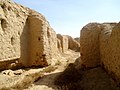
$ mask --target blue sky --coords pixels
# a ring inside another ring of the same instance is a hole
[[[80,36],[80,32],[81,28],[87,24],[87,23],[92,22],[101,22],[99,23],[108,22],[119,22],[120,18],[120,0],[13,0],[16,2],[30,8],[35,10],[43,14],[49,22],[52,27],[56,32],[56,33],[60,33],[66,35],[70,35],[74,37],[78,37]]]

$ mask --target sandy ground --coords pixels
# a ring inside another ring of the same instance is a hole
[[[69,51],[64,54],[62,54],[59,61],[60,61],[57,65],[53,66],[49,66],[44,68],[29,68],[14,70],[5,70],[1,72],[0,73],[0,90],[24,90],[22,89],[27,90],[57,90],[58,87],[55,84],[54,86],[54,81],[56,78],[58,76],[64,71],[69,63],[74,63],[75,61],[79,56],[79,52],[75,52],[70,50],[71,51]]]
[[[58,68],[54,71],[49,73],[45,73],[45,76],[44,76],[37,81],[32,84],[29,88],[25,89],[26,90],[61,90],[61,88],[60,87],[55,85],[54,83],[57,77],[61,75],[64,70],[66,69],[69,64],[70,63],[74,63],[76,59],[80,57],[79,52],[69,51],[67,52],[65,53],[67,54],[63,54],[62,57],[63,59],[64,57],[64,59],[63,63],[62,61],[60,65],[56,66]]]
[[[69,51],[65,54],[61,55],[60,61],[57,65],[53,66],[49,66],[44,68],[32,68],[13,70],[6,70],[1,72],[0,75],[0,90],[120,90],[120,89],[116,84],[112,78],[104,71],[104,69],[99,66],[100,67],[91,68],[89,69],[77,68],[80,67],[80,61],[79,56],[80,58],[79,52]]]

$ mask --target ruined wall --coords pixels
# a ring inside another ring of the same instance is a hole
[[[14,65],[19,58],[20,58],[21,54],[21,46],[20,37],[22,33],[22,31],[24,28],[25,23],[27,18],[28,13],[27,8],[23,8],[22,6],[16,4],[9,0],[1,0],[0,3],[0,63],[1,61],[0,66],[3,68],[1,69],[10,67],[11,63],[14,63]]]
[[[47,54],[46,55],[46,59],[48,63],[49,64],[50,64],[54,63],[53,59],[56,59],[58,55],[57,41],[57,36],[55,31],[50,27],[49,28],[49,24],[46,28],[46,32],[43,33],[45,33],[44,37],[44,41],[43,46],[44,44],[44,49],[43,53]],[[45,25],[46,25],[46,24],[45,23]]]
[[[58,34],[57,33],[57,38],[60,40],[61,44],[62,52],[66,52],[68,49],[68,40],[67,36],[62,35]]]
[[[120,43],[119,45],[120,41],[120,24],[119,22],[116,26],[116,23],[112,23],[108,25],[106,25],[106,29],[105,27],[104,31],[101,32],[100,47],[101,57],[101,61],[103,64],[105,68],[112,77],[116,79],[116,80],[120,82],[120,59],[119,61],[120,57]]]
[[[60,53],[61,52],[62,52],[61,40],[57,38],[57,47]]]
[[[100,34],[100,40],[99,38],[100,42],[99,40],[100,44],[100,50],[101,60],[102,66],[106,61],[110,61],[109,60],[108,56],[111,54],[107,53],[111,51],[109,50],[111,50],[109,46],[110,46],[110,42],[109,42],[111,35],[113,29],[116,24],[111,24],[113,23],[109,24],[111,23],[104,23],[103,25],[104,27]],[[105,68],[107,65],[104,65]]]
[[[97,23],[90,23],[88,24],[84,27],[83,28],[81,31],[80,40],[80,44],[81,48],[80,46],[81,60],[82,60],[81,63],[83,66],[88,67],[94,67],[100,65],[100,58],[99,43],[99,35],[101,31],[101,25]]]
[[[80,49],[80,43],[74,39],[70,36],[67,35],[68,39],[68,49],[75,50],[73,51],[78,51],[79,53]]]
[[[46,61],[46,55],[47,54],[43,53],[44,49],[44,45],[43,44],[44,40],[43,36],[45,35],[44,32],[45,29],[43,29],[44,25],[44,23],[42,19],[41,15],[40,15],[35,12],[33,12],[31,11],[29,16],[28,17],[26,23],[26,27],[28,27],[24,30],[23,31],[22,36],[21,34],[21,42],[23,42],[23,44],[21,44],[21,48],[25,48],[20,51],[22,51],[21,54],[20,62],[25,66],[39,66],[37,65],[45,66],[49,64]],[[24,42],[25,38],[23,39],[22,39],[25,35],[26,37],[26,42],[25,40]],[[26,35],[23,33],[26,32]]]
[[[57,46],[60,52],[64,52],[68,51],[68,49],[75,51],[78,51],[79,53],[80,49],[80,44],[74,39],[70,36],[66,35],[57,34],[58,41],[57,39],[58,46]]]
[[[23,27],[25,23],[27,16],[26,18],[26,14],[22,13],[21,14],[21,10],[23,10],[23,8],[19,6],[18,6],[15,4],[11,2],[13,4],[13,5],[12,5],[10,3],[4,2],[3,4],[2,2],[3,6],[1,4],[0,8],[0,23],[1,21],[0,28],[0,46],[1,44],[0,51],[1,51],[0,54],[0,60],[10,58],[16,58],[20,57],[20,36],[22,31],[21,30],[25,27]],[[14,8],[15,7],[20,7],[21,8],[17,9]],[[16,15],[19,14],[19,16]],[[14,7],[13,7],[13,6],[14,5],[14,6]]]
[[[73,38],[79,43],[80,43],[80,37],[75,37],[77,38]]]
[[[81,32],[80,45],[81,43],[81,64],[85,66],[86,67],[94,67],[98,65],[100,65],[105,68],[108,73],[115,79],[116,79],[116,81],[120,82],[120,59],[119,61],[120,57],[120,23],[116,24],[118,23],[108,23],[98,24],[92,23],[90,24],[89,24],[84,27],[83,28]]]
[[[27,67],[34,66],[45,66],[51,64],[51,59],[56,57],[58,49],[57,48],[57,37],[55,31],[51,28],[49,24],[43,15],[28,8],[26,8],[13,2],[9,0],[1,0],[0,3],[0,67],[4,67],[0,69],[1,70],[9,68],[12,68],[12,65],[18,67],[18,65]],[[12,63],[14,64],[11,64]]]

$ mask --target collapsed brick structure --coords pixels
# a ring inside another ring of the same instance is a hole
[[[0,46],[1,44],[0,51],[0,63],[1,61],[2,65],[6,65],[7,64],[3,61],[10,62],[14,62],[15,65],[17,60],[20,64],[26,67],[33,66],[46,66],[50,64],[50,59],[52,59],[55,55],[56,57],[57,49],[57,37],[55,32],[50,26],[48,22],[43,15],[28,8],[26,8],[11,1],[7,1],[1,0],[3,1],[0,1],[2,5],[0,7],[0,13],[1,11],[0,20],[1,24],[0,25]],[[5,68],[7,68],[6,66]]]
[[[1,66],[0,70],[8,69],[13,68],[13,69],[21,67],[41,66],[47,66],[52,64],[59,56],[59,52],[65,53],[68,49],[68,39],[66,36],[62,35],[56,35],[56,33],[51,27],[48,22],[43,15],[35,11],[15,3],[10,0],[1,0],[0,3],[0,68]]]
[[[101,23],[103,24],[95,23],[90,23],[84,27],[83,28],[81,32],[80,45],[81,43],[81,63],[84,67],[88,68],[95,67],[99,65],[100,65],[105,68],[108,73],[115,79],[119,82],[120,82],[120,52],[119,54],[120,50],[120,34],[119,36],[120,32],[120,23]]]

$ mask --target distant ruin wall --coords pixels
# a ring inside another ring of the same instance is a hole
[[[80,52],[80,43],[70,36],[66,35],[68,38],[68,49],[70,49],[74,51]]]
[[[63,35],[57,34],[57,37],[60,41],[63,54],[64,53],[67,51],[68,51],[68,38],[67,37]]]

